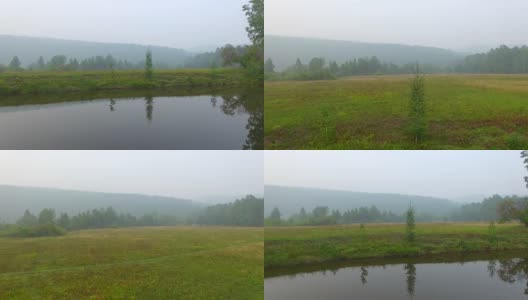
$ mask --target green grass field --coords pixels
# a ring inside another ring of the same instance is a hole
[[[61,237],[33,238],[12,238],[0,237],[0,299],[215,299],[263,299],[263,228],[195,227],[147,227],[143,228],[88,230],[71,232]]]
[[[496,225],[497,242],[491,240],[487,223],[418,223],[416,227],[416,240],[410,243],[405,240],[405,224],[366,224],[363,232],[358,225],[306,227],[265,227],[265,263],[266,271],[270,268],[276,268],[300,265],[306,265],[327,262],[359,260],[380,258],[425,257],[435,257],[486,252],[490,253],[515,250],[528,250],[528,228],[519,224],[502,224]]]
[[[426,75],[425,85],[426,116],[428,123],[428,130],[424,141],[417,145],[413,135],[409,131],[408,116],[411,76],[379,76],[353,77],[327,81],[286,81],[265,83],[265,149],[521,149],[528,148],[528,75]]]
[[[99,91],[147,89],[154,90],[173,89],[178,88],[229,87],[247,84],[247,80],[244,77],[243,70],[237,69],[218,69],[214,70],[202,69],[179,69],[177,70],[155,70],[152,81],[145,80],[144,71],[107,71],[63,72],[10,72],[0,74],[0,95],[48,94]]]

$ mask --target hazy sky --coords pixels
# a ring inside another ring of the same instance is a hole
[[[266,151],[265,156],[265,171],[264,180],[265,184],[312,187],[367,192],[396,193],[453,198],[471,195],[479,195],[490,196],[494,194],[508,195],[515,194],[523,195],[528,193],[524,183],[523,177],[528,175],[528,171],[523,167],[520,151],[294,151]]]
[[[225,195],[242,196],[248,194],[263,195],[263,151],[0,151],[0,184],[49,187],[93,191],[135,193],[180,197],[189,199],[213,195]]]
[[[520,0],[384,0],[266,0],[265,9],[265,34],[312,37],[371,42],[398,43],[441,47],[454,49],[478,46],[498,46],[502,44],[528,44],[528,1]]]
[[[248,0],[194,0],[190,1],[178,0],[51,0],[17,0],[17,1],[2,1],[2,17],[0,23],[0,34],[33,36],[107,42],[119,42],[187,48],[223,45],[227,43],[238,44],[249,43],[245,29],[247,22],[242,7]]]

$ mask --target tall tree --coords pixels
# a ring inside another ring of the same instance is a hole
[[[40,213],[38,219],[39,224],[43,225],[48,224],[54,224],[55,222],[55,212],[53,209],[45,208],[47,209],[43,209]]]
[[[16,56],[14,56],[9,64],[9,69],[13,71],[17,71],[21,69],[21,63],[18,57]]]
[[[424,77],[420,74],[419,69],[417,64],[416,66],[416,74],[412,82],[411,87],[410,109],[409,116],[410,121],[411,129],[413,133],[416,143],[418,143],[422,141],[425,135],[427,126],[425,116],[425,81]]]
[[[44,58],[41,56],[40,56],[37,63],[37,67],[39,70],[43,70],[45,69],[45,65]]]
[[[281,214],[278,208],[276,207],[275,206],[271,213],[269,217],[269,219],[272,223],[272,224],[276,225],[280,224],[281,220]]]
[[[264,70],[267,73],[274,73],[275,71],[275,66],[271,58],[268,58],[265,63]]]
[[[145,66],[145,78],[150,81],[151,79],[152,81],[153,73],[153,66],[152,57],[152,53],[150,49],[148,49],[146,53]]]
[[[413,242],[415,238],[415,213],[414,208],[410,205],[406,213],[406,231],[407,241],[409,242]]]
[[[264,42],[264,0],[250,0],[249,3],[243,6],[243,10],[247,16],[248,22],[248,27],[246,27],[246,30],[250,39],[254,45],[263,46]]]

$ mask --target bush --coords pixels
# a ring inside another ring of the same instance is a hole
[[[8,236],[15,237],[37,237],[54,236],[58,236],[65,235],[66,231],[62,228],[54,224],[50,223],[48,224],[38,225],[31,227],[21,226],[15,227],[13,231]]]

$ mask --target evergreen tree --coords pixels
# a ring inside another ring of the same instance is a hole
[[[414,209],[410,204],[409,208],[406,213],[406,231],[407,241],[412,243],[415,239],[415,213]]]
[[[275,71],[275,66],[271,58],[268,58],[266,61],[264,68],[264,71],[267,73],[274,73]]]
[[[418,65],[416,65],[416,74],[411,86],[410,110],[409,117],[410,121],[411,129],[413,133],[416,143],[418,143],[422,141],[425,135],[427,126],[425,116],[425,80],[423,76],[419,72]]]
[[[18,57],[16,56],[14,56],[9,64],[9,69],[13,71],[17,71],[21,69],[21,63]]]
[[[150,49],[146,51],[145,68],[145,78],[150,81],[151,79],[152,81],[153,72],[152,53]]]

